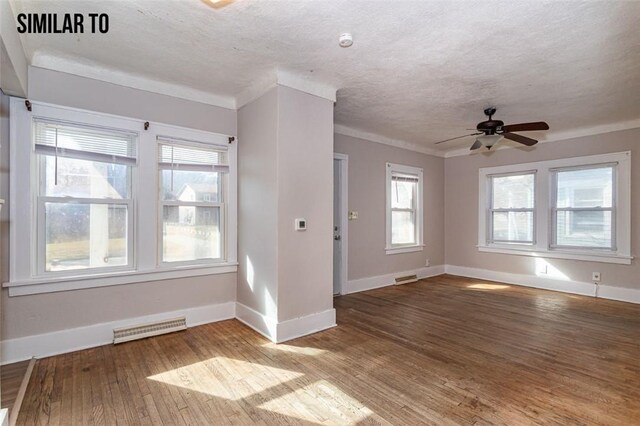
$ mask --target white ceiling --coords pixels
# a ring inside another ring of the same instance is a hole
[[[461,135],[484,119],[482,109],[493,104],[498,107],[497,118],[509,123],[546,120],[556,132],[640,119],[640,1],[448,1],[444,2],[389,0],[384,1],[332,0],[237,0],[221,8],[212,8],[205,0],[107,1],[20,1],[14,4],[15,12],[102,12],[110,14],[110,33],[80,35],[34,34],[23,37],[24,48],[33,65],[79,74],[127,85],[178,90],[183,96],[233,106],[236,97],[272,77],[279,68],[338,88],[335,123],[388,138],[446,151],[471,145],[470,139],[433,146],[434,141]],[[347,49],[338,47],[338,34],[352,31],[355,45]]]

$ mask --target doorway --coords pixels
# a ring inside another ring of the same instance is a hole
[[[333,294],[336,296],[344,293],[344,289],[347,281],[347,271],[348,241],[347,237],[348,233],[347,224],[348,198],[347,194],[348,168],[348,156],[344,154],[334,153],[334,177],[333,244]]]

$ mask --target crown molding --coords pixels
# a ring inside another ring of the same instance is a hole
[[[181,85],[153,79],[111,68],[94,62],[80,61],[72,58],[46,52],[36,51],[33,56],[30,66],[79,76],[131,88],[201,103],[228,109],[235,109],[236,105],[235,96],[223,96]]]
[[[276,70],[276,72],[259,81],[249,87],[237,95],[236,100],[235,108],[238,109],[257,99],[276,86],[285,86],[309,94],[329,100],[336,103],[336,97],[337,89],[333,86],[304,77],[300,74],[284,70]]]
[[[334,133],[361,139],[398,148],[404,149],[420,153],[443,158],[445,157],[445,153],[437,150],[402,140],[388,138],[381,135],[364,131],[339,124],[334,124]]]

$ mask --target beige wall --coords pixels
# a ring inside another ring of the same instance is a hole
[[[10,339],[150,314],[234,301],[236,290],[236,273],[142,283],[37,295],[8,297],[7,291],[3,290],[2,302],[3,310],[2,339]],[[236,111],[142,91],[62,73],[35,68],[30,68],[29,95],[30,99],[67,106],[138,118],[227,134],[236,134]],[[0,139],[2,150],[0,154],[2,176],[0,190],[0,198],[8,199],[7,158],[8,136],[3,125]],[[2,253],[2,282],[7,280],[8,239],[7,214],[6,205],[2,213],[2,224],[0,244]],[[3,115],[7,103],[3,102]]]
[[[276,321],[284,321],[332,309],[332,235],[333,105],[331,101],[283,86],[277,86],[256,100],[240,109],[238,118],[239,154],[239,259],[240,267],[237,296],[239,302]],[[294,231],[295,218],[306,218],[309,228],[303,232]]]
[[[348,232],[348,276],[350,280],[412,270],[425,267],[427,258],[432,266],[444,264],[444,159],[348,136],[335,134],[334,152],[349,155],[348,192],[348,209],[359,213],[359,219],[349,221]],[[385,189],[386,171],[385,162],[390,162],[422,168],[424,185],[424,251],[409,253],[386,255],[385,251],[386,237],[386,194]]]
[[[238,243],[239,251],[238,256],[239,266],[237,296],[237,301],[258,312],[273,318],[277,317],[277,288],[278,278],[277,263],[278,249],[276,244],[277,238],[278,193],[277,182],[277,142],[278,90],[274,88],[256,100],[242,107],[238,112],[238,165],[239,185],[238,222],[239,226]]]
[[[333,273],[333,243],[332,239],[333,213],[333,102],[286,87],[279,87],[279,95],[278,200],[278,254],[279,281],[278,298],[278,320],[282,321],[327,310],[333,307],[332,287]],[[303,232],[293,230],[295,218],[306,218],[307,230]]]
[[[547,160],[632,150],[632,239],[632,254],[637,256],[640,251],[640,227],[637,222],[640,214],[640,129],[635,129],[569,140],[540,144],[528,152],[523,149],[505,149],[486,154],[470,155],[445,159],[445,233],[446,237],[445,250],[447,264],[504,272],[535,275],[535,259],[530,257],[479,252],[476,247],[478,235],[478,168]],[[574,281],[590,283],[592,271],[601,272],[603,285],[640,289],[640,266],[637,260],[632,261],[632,265],[623,265],[569,260],[547,259],[547,262]]]

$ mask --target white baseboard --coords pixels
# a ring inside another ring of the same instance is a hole
[[[164,319],[185,316],[189,327],[227,319],[235,318],[235,302],[226,302],[226,303],[197,307],[103,323],[48,333],[1,341],[1,365],[25,360],[33,357],[40,358],[113,343],[113,328],[132,326],[136,324],[152,322]]]
[[[420,279],[445,274],[445,265],[437,265],[437,266],[425,267],[408,271],[403,271],[382,275],[363,278],[348,281],[342,290],[342,294],[347,294],[369,290],[389,286],[395,284],[395,278],[415,274]]]
[[[236,302],[236,319],[248,326],[272,341],[276,342],[277,330],[277,319],[264,315],[241,303]]]
[[[589,296],[595,296],[595,285],[591,283],[561,280],[530,275],[501,272],[475,268],[464,267],[452,265],[446,265],[445,270],[447,274],[500,282],[542,289],[564,292]]]
[[[480,279],[536,288],[595,297],[597,288],[597,297],[601,298],[634,303],[640,303],[640,289],[632,289],[603,285],[596,286],[595,284],[588,282],[580,282],[568,280],[562,280],[532,275],[510,273],[494,271],[477,268],[473,268],[451,265],[445,265],[445,272],[448,274]]]
[[[600,285],[598,291],[598,297],[613,300],[628,302],[633,303],[640,304],[640,289],[633,289],[617,287],[610,286]]]
[[[301,317],[279,322],[274,318],[264,315],[245,305],[238,302],[236,305],[236,317],[237,319],[275,343],[280,343],[327,329],[336,326],[336,314],[333,308],[325,311]]]
[[[318,332],[336,326],[336,312],[334,308],[302,317],[286,320],[278,323],[277,330],[277,343],[280,343],[300,337]]]

